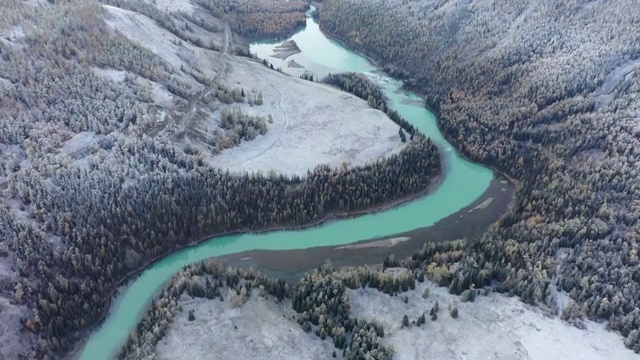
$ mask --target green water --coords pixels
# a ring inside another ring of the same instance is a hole
[[[399,91],[400,83],[380,73],[362,57],[344,48],[321,33],[318,26],[312,19],[308,19],[306,28],[293,36],[302,53],[289,57],[316,74],[324,74],[328,72],[353,71],[365,73],[382,86],[390,100],[390,105],[421,131],[439,144],[444,153],[446,168],[446,177],[434,193],[399,207],[379,213],[346,220],[334,221],[322,226],[302,230],[228,236],[211,239],[195,247],[178,251],[162,259],[143,271],[140,275],[116,300],[105,322],[91,334],[80,356],[81,360],[95,360],[110,359],[135,327],[151,298],[155,296],[165,281],[186,265],[213,257],[257,249],[284,250],[348,244],[377,237],[385,236],[429,226],[475,201],[488,187],[493,176],[490,170],[462,159],[443,138],[436,126],[434,115],[419,105],[406,104],[407,100],[420,99],[416,95]],[[269,57],[275,44],[252,44],[251,51],[288,71],[284,62]]]

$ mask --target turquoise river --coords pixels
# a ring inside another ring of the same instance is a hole
[[[117,296],[105,321],[90,335],[79,356],[83,360],[104,360],[112,358],[134,328],[151,300],[166,281],[184,266],[209,258],[259,249],[274,250],[285,250],[349,244],[369,239],[391,235],[429,226],[472,203],[487,189],[493,177],[491,170],[468,161],[459,156],[438,130],[434,115],[425,109],[417,95],[398,90],[401,83],[381,73],[365,58],[347,49],[324,35],[315,21],[308,17],[306,27],[291,37],[302,51],[283,61],[270,57],[278,42],[253,44],[250,50],[261,58],[266,58],[276,66],[296,76],[302,69],[287,68],[287,62],[293,60],[315,74],[350,71],[364,73],[383,87],[392,107],[421,131],[440,145],[444,152],[446,175],[439,187],[432,193],[398,207],[377,213],[344,220],[332,221],[323,225],[301,230],[225,236],[210,239],[196,246],[177,251],[150,265]]]

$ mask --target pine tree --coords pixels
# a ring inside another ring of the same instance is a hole
[[[456,319],[458,316],[458,310],[455,306],[451,311],[450,313],[452,318]]]
[[[403,317],[402,322],[402,326],[404,327],[408,327],[409,325],[409,320],[407,315],[405,314]]]

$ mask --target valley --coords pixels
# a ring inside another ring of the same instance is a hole
[[[393,1],[329,0],[315,2],[268,0],[108,0],[39,2],[12,0],[0,7],[0,291],[0,358],[85,359],[220,358],[360,358],[533,359],[572,357],[583,359],[634,358],[640,349],[637,270],[638,224],[637,178],[638,98],[637,68],[640,49],[632,31],[640,9],[630,0],[608,8],[604,1],[538,2]],[[598,26],[605,19],[616,19],[616,25]]]

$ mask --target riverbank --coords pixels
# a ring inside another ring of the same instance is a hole
[[[442,182],[443,177],[440,175],[433,179],[428,188],[423,191],[391,201],[385,203],[381,205],[358,211],[339,213],[330,213],[318,220],[313,222],[301,225],[283,226],[275,226],[264,229],[243,229],[232,231],[228,231],[204,237],[184,245],[179,246],[167,251],[143,264],[143,265],[127,274],[123,279],[116,284],[109,298],[107,309],[100,319],[93,325],[79,332],[77,337],[72,340],[77,342],[73,349],[66,358],[71,359],[76,358],[79,352],[85,343],[89,335],[103,324],[106,318],[113,309],[114,302],[128,287],[144,270],[149,268],[171,254],[179,251],[197,247],[203,243],[210,240],[214,241],[219,238],[235,235],[275,233],[282,231],[293,231],[302,230],[329,224],[334,221],[349,219],[361,216],[379,213],[398,207],[427,195],[435,191]],[[443,174],[447,168],[443,165]]]
[[[442,119],[440,111],[430,106],[426,101],[426,94],[420,89],[406,86],[406,78],[397,74],[392,75],[398,78],[402,83],[398,91],[412,92],[422,97],[423,101],[418,102],[417,100],[405,99],[400,104],[413,105],[419,105],[435,115],[435,123],[439,131],[443,136],[446,141],[453,145],[452,137],[447,132],[443,130],[441,125]],[[381,64],[378,60],[367,54],[365,50],[351,48],[336,35],[324,27],[320,21],[316,22],[324,35],[330,39],[336,42],[341,46],[364,58],[377,68],[382,73],[391,76],[384,71],[385,66]],[[504,173],[499,169],[493,165],[481,163],[479,160],[470,158],[465,154],[461,152],[456,148],[457,155],[470,162],[481,164],[496,173],[509,179],[510,182],[518,189],[520,185],[518,180]],[[320,9],[320,5],[316,6],[316,9]]]
[[[254,249],[268,249],[281,257],[289,255],[291,249],[313,248],[324,263],[322,252],[325,247],[340,247],[364,239],[385,240],[391,236],[398,237],[412,229],[433,225],[472,202],[485,192],[492,182],[493,175],[488,169],[465,161],[456,156],[437,131],[432,116],[424,107],[401,105],[399,97],[405,97],[396,93],[396,83],[390,79],[384,79],[386,91],[399,113],[425,134],[434,140],[446,158],[443,175],[424,192],[360,212],[347,214],[330,214],[314,223],[296,227],[285,228],[299,231],[282,231],[284,227],[271,228],[260,231],[249,231],[245,229],[233,232],[220,233],[214,240],[202,241],[210,237],[195,241],[161,255],[142,272],[130,276],[128,285],[122,288],[116,301],[110,300],[113,305],[102,325],[87,340],[82,359],[90,359],[97,354],[106,358],[136,325],[136,320],[145,313],[145,309],[164,282],[183,267],[213,257],[224,259],[228,254],[247,253]],[[317,26],[312,26],[297,35],[296,41],[302,50],[302,54],[294,55],[301,65],[323,67],[331,71],[350,71],[367,73],[375,70],[363,59],[323,37]],[[345,254],[338,260],[365,263],[379,262],[387,256],[377,253],[380,248],[369,246],[365,249],[347,247],[340,250]],[[391,249],[397,254],[401,251],[408,255],[424,244],[425,239],[412,235],[408,241],[396,243]],[[499,201],[493,201],[487,209],[470,213],[472,218],[489,212]],[[501,216],[501,211],[496,216],[488,220],[484,226],[476,227],[483,230]],[[272,48],[262,45],[260,50],[266,57],[272,53]],[[414,201],[402,207],[398,206],[427,193],[431,195]],[[338,219],[351,218],[365,214],[355,220],[333,221]],[[473,202],[474,207],[487,200],[481,197],[479,202]],[[451,235],[457,235],[452,232],[441,236],[443,240]],[[302,230],[322,223],[325,226]],[[366,215],[383,211],[381,215]],[[433,232],[433,242],[439,237]],[[254,235],[269,231],[268,235]]]
[[[421,101],[409,99],[403,99],[400,104],[410,105],[414,105],[423,107],[427,110],[435,115],[435,123],[438,130],[442,134],[444,139],[449,143],[453,145],[455,143],[453,138],[447,132],[443,130],[441,125],[442,119],[440,111],[428,105],[425,99],[425,93],[419,89],[411,88],[406,87],[405,78],[400,77],[398,79],[403,83],[397,91],[400,92],[411,92],[420,96],[423,100]],[[366,59],[374,66],[380,69],[379,71],[385,75],[392,76],[381,69],[385,67],[372,57],[367,54],[362,50],[349,48],[344,42],[325,28],[318,21],[318,25],[323,33],[329,38],[337,43],[341,46]],[[493,165],[481,163],[479,160],[470,158],[465,154],[461,152],[456,147],[456,152],[459,156],[468,161],[473,163],[477,163],[490,169],[495,173],[506,178],[518,189],[520,185],[518,180],[504,173],[499,169]]]
[[[245,268],[252,267],[266,274],[279,277],[294,282],[303,274],[316,268],[329,260],[336,268],[352,266],[381,264],[392,253],[398,258],[410,256],[415,250],[419,249],[427,242],[441,242],[465,238],[469,240],[478,240],[491,225],[497,221],[512,207],[517,187],[505,177],[497,174],[483,194],[475,201],[457,212],[442,219],[431,226],[397,234],[392,236],[375,238],[351,244],[347,246],[334,246],[320,247],[298,250],[254,250],[221,257],[221,261],[235,267]],[[479,207],[485,205],[484,209]]]

